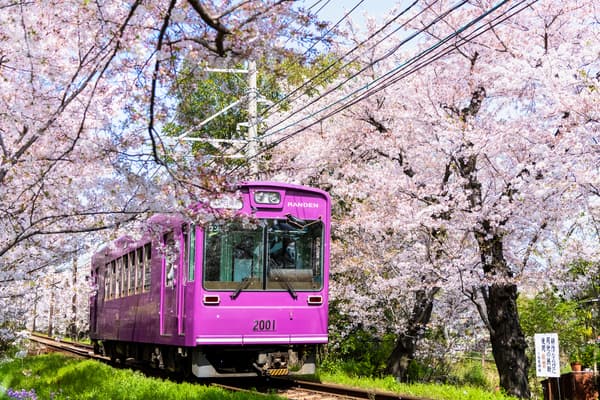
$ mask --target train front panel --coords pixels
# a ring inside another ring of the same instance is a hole
[[[314,372],[317,345],[327,343],[328,317],[328,294],[330,203],[327,194],[322,191],[294,186],[259,183],[242,186],[239,218],[207,225],[199,234],[196,251],[198,277],[193,330],[198,351],[194,354],[193,371],[197,376],[243,375],[260,373],[270,375]]]

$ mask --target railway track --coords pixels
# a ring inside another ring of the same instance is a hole
[[[94,354],[93,346],[82,343],[74,342],[67,342],[50,338],[46,336],[36,333],[30,333],[28,338],[32,341],[43,345],[51,349],[65,353],[85,358],[91,358],[104,361],[108,361],[108,358],[100,355]]]
[[[356,388],[340,385],[298,380],[275,379],[270,386],[277,389],[276,393],[281,396],[292,400],[329,400],[352,399],[387,400],[430,400],[428,399],[389,392]]]
[[[430,400],[430,399],[395,393],[361,389],[339,385],[272,377],[268,380],[257,378],[242,380],[219,380],[205,383],[231,391],[246,391],[254,393],[276,394],[282,397],[292,400],[353,400],[358,399],[381,400]],[[30,340],[48,347],[53,350],[73,355],[78,357],[95,359],[105,362],[111,362],[108,357],[94,354],[92,345],[56,340],[34,333],[30,333]],[[198,379],[192,381],[198,384]]]

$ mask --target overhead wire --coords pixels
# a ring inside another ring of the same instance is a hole
[[[310,119],[322,115],[307,125],[301,126],[294,131],[266,145],[262,150],[250,158],[254,158],[303,131],[348,108],[353,105],[394,84],[433,62],[457,49],[461,46],[493,28],[537,2],[538,0],[529,1],[523,0],[506,10],[500,15],[480,26],[465,36],[460,37],[468,28],[479,22],[509,2],[509,0],[503,0],[490,9],[453,32],[446,37],[427,49],[372,81],[313,113],[284,127],[261,136],[259,140],[272,136]],[[460,38],[458,42],[447,46],[437,53],[431,54],[436,50],[456,37]],[[439,22],[440,18],[447,16],[447,11],[433,21]],[[429,25],[416,33],[420,34],[434,24],[428,24]],[[320,99],[337,89],[337,87],[319,98]],[[369,67],[382,60],[380,59],[366,66]],[[406,43],[408,39],[405,39],[397,48]],[[324,112],[336,106],[338,107],[324,114]],[[273,130],[273,125],[266,130]],[[246,145],[239,150],[244,151]],[[359,74],[355,74],[350,79],[354,78]],[[508,12],[517,9],[512,14]],[[412,65],[413,69],[407,69]],[[364,72],[363,68],[360,73]],[[358,96],[363,91],[362,95]]]
[[[340,62],[363,46],[366,43],[382,32],[394,22],[405,14],[417,4],[421,0],[414,0],[413,3],[396,15],[376,31],[344,54],[336,59],[316,74],[279,100],[271,105],[261,112],[261,117],[263,117],[269,112],[280,105],[305,88],[308,90],[316,87],[319,83],[315,81],[329,71]],[[367,50],[372,49],[404,27],[413,20],[424,12],[439,0],[435,0],[409,20],[402,24],[394,30],[383,37],[368,48]],[[335,69],[332,73],[338,73],[356,61],[359,57],[357,56]]]
[[[462,0],[443,13],[439,15],[421,29],[413,33],[403,40],[393,48],[375,60],[371,62],[336,85],[328,90],[320,96],[303,105],[303,107],[307,107],[321,100],[325,97],[335,92],[350,81],[393,54],[400,48],[408,43],[442,20],[450,14],[468,3],[468,0]],[[295,122],[283,128],[267,134],[267,132],[281,125],[292,118],[294,114],[290,113],[289,115],[268,128],[262,136],[263,137],[271,136],[272,135],[295,124]],[[423,11],[406,22],[410,22],[424,11]],[[387,75],[377,78],[374,82],[378,81]]]
[[[322,11],[324,7],[325,7],[329,4],[331,0],[326,0],[324,4],[316,11],[314,12],[317,14]],[[308,8],[309,10],[313,8],[324,0],[317,0],[315,3]]]
[[[391,55],[401,47],[440,21],[452,12],[466,4],[468,0],[463,0],[435,18],[425,26],[402,41],[391,51],[389,51],[357,72],[348,77],[341,83],[330,89],[315,99],[302,107],[305,107],[314,104],[335,91],[348,82]],[[332,67],[336,63],[355,51],[359,48],[367,41],[374,37],[392,23],[411,9],[419,0],[416,1],[404,9],[368,38],[357,45],[337,60],[325,68],[325,70]],[[259,140],[276,134],[314,116],[324,110],[322,109],[304,118],[299,121],[293,122],[282,128],[276,130],[270,133],[268,131],[282,124],[294,116],[292,113],[272,126],[268,128]],[[430,3],[418,13],[402,24],[392,32],[386,35],[367,49],[372,49],[401,29],[405,27],[434,5],[439,0],[435,0]],[[348,95],[324,108],[326,109],[344,100],[353,94]],[[346,63],[340,70],[344,67],[356,61],[359,57],[355,57],[354,59]],[[248,147],[248,143],[238,150],[243,151]],[[260,154],[273,146],[270,146],[258,154]],[[309,125],[309,127],[321,121],[321,119],[313,124]],[[322,71],[315,76],[324,73]],[[294,92],[301,90],[297,88]],[[260,116],[264,116],[265,111]],[[307,127],[299,129],[301,131]],[[314,76],[311,80],[315,79]]]
[[[342,18],[341,18],[330,28],[316,41],[304,52],[304,56],[306,56],[311,50],[315,48],[318,43],[319,43],[326,37],[338,26],[347,18],[348,18],[350,14],[356,10],[365,0],[359,0],[350,11],[346,12]],[[318,10],[320,11],[322,8]]]
[[[371,88],[371,92],[367,93],[369,96],[397,83],[401,80],[438,60],[448,54],[454,51],[466,43],[471,42],[476,38],[487,32],[506,20],[511,18],[539,0],[534,0],[528,3],[528,0],[521,0],[507,9],[505,12],[482,25],[469,33],[468,37],[458,37],[459,42],[448,45],[440,52],[423,61],[404,73],[393,76],[393,79],[386,81],[386,86],[379,88]],[[508,12],[515,10],[515,11],[509,14]],[[358,101],[365,99],[361,97]],[[491,23],[496,20],[498,22]]]
[[[355,104],[392,85],[450,53],[516,15],[537,2],[539,0],[522,0],[515,4],[493,19],[464,36],[460,36],[465,30],[482,20],[510,1],[504,0],[476,18],[461,27],[414,57],[394,68],[372,82],[359,88],[343,98],[326,106],[304,118],[270,134],[273,135],[300,123],[305,120],[310,119],[364,90],[368,91],[321,116],[307,125],[300,127],[294,131],[270,143],[259,153],[253,156],[255,157],[287,140],[303,131],[348,108]],[[430,55],[435,50],[457,37],[459,41],[448,45],[436,54]],[[406,67],[416,64],[411,70]],[[429,58],[423,59],[428,54]]]
[[[365,0],[359,0],[350,11],[346,12],[342,18],[341,18],[315,42],[304,52],[303,57],[309,52],[332,31],[355,11]],[[311,79],[303,83],[300,87],[295,89],[291,94],[289,94],[283,99],[278,100],[277,102],[270,106],[260,114],[259,118],[263,118],[266,113],[274,107],[281,104],[292,95],[300,90],[307,85],[308,82],[316,79],[332,67],[342,59],[339,59],[328,66]],[[409,9],[416,4],[420,0],[414,0],[413,4],[408,8],[386,24],[374,34],[357,46],[355,46],[355,49],[391,24],[394,21],[402,15]],[[331,0],[326,0],[325,3],[314,14],[318,14],[323,8],[329,4]],[[307,9],[312,9],[324,0],[318,0]],[[243,151],[249,145],[245,144],[239,151]],[[351,51],[342,57],[345,57],[353,51]]]

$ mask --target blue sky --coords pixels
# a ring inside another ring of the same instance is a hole
[[[382,18],[386,16],[388,11],[397,4],[397,0],[362,0],[348,0],[301,0],[305,7],[315,6],[310,11],[316,11],[320,9],[319,16],[323,19],[331,21],[335,23],[356,5],[360,3],[356,10],[352,12],[351,16],[356,22],[366,11],[370,16]]]

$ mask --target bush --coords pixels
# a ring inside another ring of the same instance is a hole
[[[600,349],[598,344],[592,343],[584,345],[580,352],[580,361],[583,367],[589,368],[593,367],[595,363],[600,365]]]
[[[478,387],[486,389],[490,388],[490,385],[486,376],[485,372],[480,364],[473,363],[465,370],[463,377],[463,383],[470,386]]]
[[[327,371],[332,371],[343,372],[352,376],[382,376],[385,371],[387,360],[393,347],[395,338],[391,335],[386,335],[382,340],[365,331],[358,331],[342,340],[338,343],[334,353],[328,353],[321,364],[321,368]]]
[[[16,353],[21,352],[19,348],[23,346],[23,341],[28,338],[28,333],[26,331],[17,329],[17,325],[7,324],[3,324],[0,327],[0,358],[5,357],[11,358],[15,356]]]

